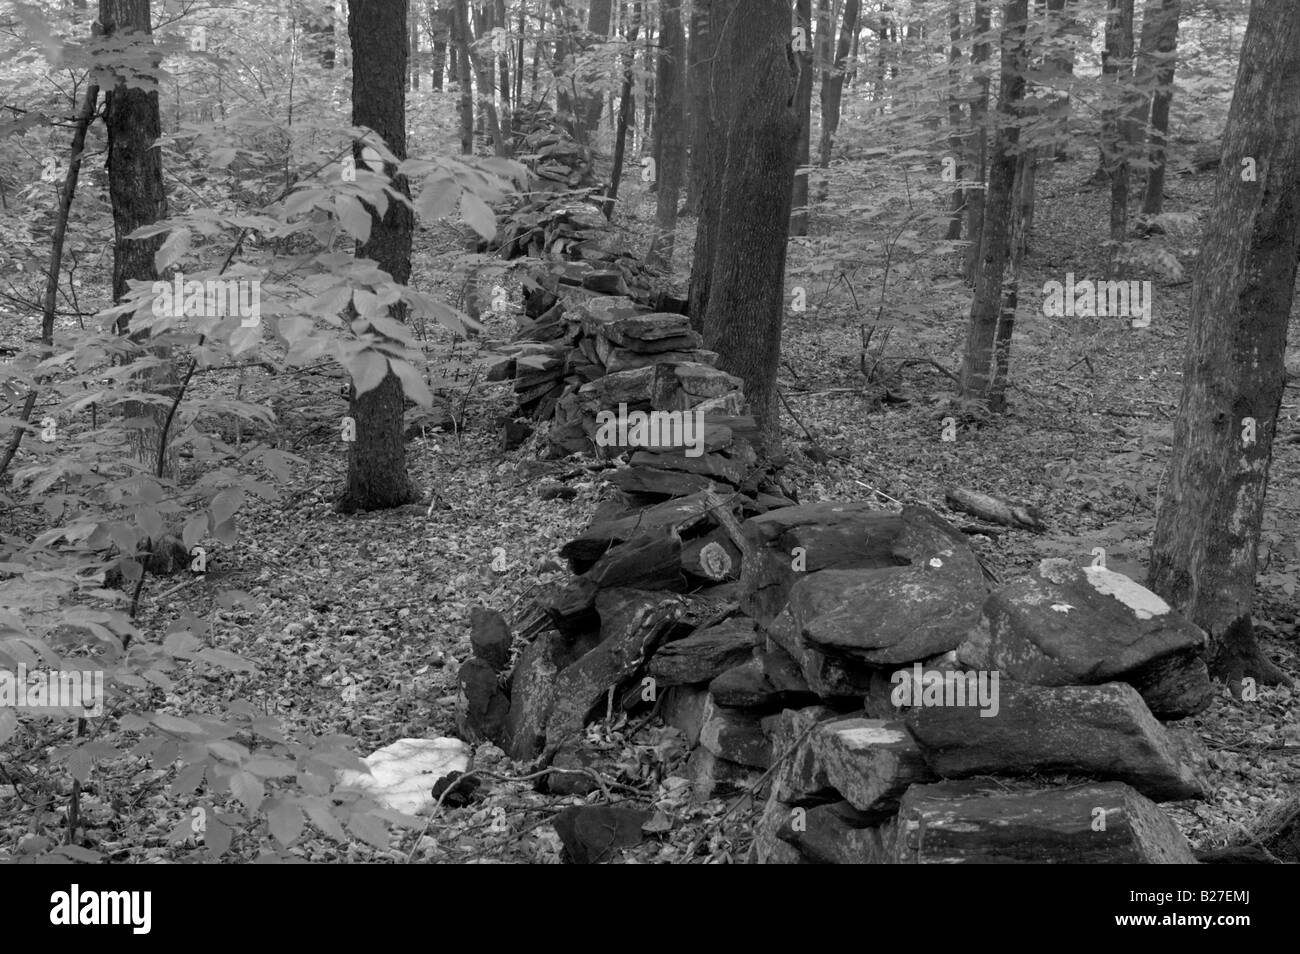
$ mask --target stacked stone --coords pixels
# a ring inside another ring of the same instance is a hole
[[[502,742],[516,759],[545,755],[561,768],[587,765],[580,742],[584,722],[605,715],[612,688],[620,702],[652,699],[693,748],[688,768],[699,799],[761,784],[766,805],[755,829],[751,860],[761,863],[875,863],[1194,862],[1184,837],[1155,803],[1204,797],[1196,743],[1154,716],[1176,719],[1204,708],[1211,690],[1201,662],[1205,634],[1129,578],[1108,570],[1045,559],[1035,573],[989,592],[988,576],[962,536],[930,509],[913,505],[891,514],[860,503],[793,504],[769,472],[750,471],[731,484],[720,472],[737,465],[734,436],[707,488],[653,503],[611,502],[563,552],[579,575],[540,602],[554,627],[525,648],[516,664]],[[923,693],[900,699],[896,692],[917,666],[930,678],[998,677],[990,697],[973,695],[962,705]]]
[[[784,672],[781,692],[797,690],[792,669],[817,699],[796,709],[773,692],[766,704],[783,712],[756,720],[772,747],[768,765],[774,765],[765,809],[756,827],[751,860],[761,863],[1185,863],[1195,861],[1182,834],[1155,803],[1205,797],[1196,743],[1155,719],[1184,717],[1207,705],[1210,687],[1201,658],[1206,636],[1142,586],[1106,569],[1045,559],[1035,573],[989,592],[977,560],[957,534],[926,508],[908,507],[900,515],[875,512],[862,505],[818,504],[755,517],[744,525],[758,552],[741,577],[741,605],[762,633],[763,673]],[[917,662],[936,686],[946,677],[972,687],[981,673],[994,689],[991,700],[895,695]],[[709,684],[701,745],[721,734],[708,725],[733,674]],[[751,749],[719,747],[714,756],[737,761]],[[736,738],[737,712],[725,710],[721,721]]]
[[[567,263],[555,273],[552,290],[540,281],[525,302],[525,326],[515,342],[500,349],[504,356],[488,372],[488,381],[513,380],[518,411],[539,420],[554,420],[548,439],[555,455],[597,451],[597,414],[602,410],[690,411],[727,417],[739,416],[743,408],[742,380],[715,368],[717,353],[703,349],[700,335],[691,329],[687,317],[676,311],[661,311],[631,295],[618,273],[584,268],[578,263]],[[681,305],[661,297],[657,304]]]

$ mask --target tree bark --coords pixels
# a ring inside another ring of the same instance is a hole
[[[1180,0],[1162,0],[1155,31],[1154,50],[1156,87],[1152,95],[1150,118],[1149,158],[1152,166],[1148,173],[1142,211],[1144,215],[1159,215],[1163,209],[1163,193],[1167,163],[1166,147],[1176,62],[1177,39],[1181,7]]]
[[[1210,671],[1236,685],[1246,676],[1268,684],[1286,677],[1262,655],[1255,640],[1252,618],[1259,538],[1273,445],[1286,378],[1286,340],[1300,250],[1300,46],[1300,6],[1290,0],[1256,0],[1251,7],[1233,99],[1228,116],[1212,214],[1194,276],[1183,390],[1175,426],[1173,454],[1158,508],[1149,586],[1208,633]],[[1243,157],[1254,159],[1260,181],[1244,181]],[[1255,421],[1255,440],[1247,441],[1245,418]]]
[[[1053,158],[1059,162],[1067,160],[1070,132],[1070,117],[1072,105],[1070,89],[1074,70],[1074,43],[1066,43],[1061,51],[1046,56],[1044,67],[1055,83],[1064,87],[1064,92],[1059,94],[1050,108],[1056,120],[1056,133],[1050,147]],[[1059,40],[1062,34],[1076,35],[1076,22],[1067,6],[1076,0],[1047,0],[1048,26],[1048,36]]]
[[[112,300],[118,304],[127,294],[131,280],[152,282],[158,279],[154,257],[165,236],[142,239],[125,238],[136,229],[167,217],[168,207],[163,183],[161,151],[155,144],[161,133],[159,95],[154,74],[141,79],[139,60],[147,59],[156,68],[160,58],[152,45],[150,0],[100,0],[99,21],[106,37],[128,38],[122,56],[136,61],[131,66],[113,67],[114,78],[100,83],[105,92],[104,120],[107,135],[106,162],[114,229]],[[175,455],[161,446],[167,409],[155,403],[131,401],[123,404],[123,419],[142,423],[127,427],[128,438],[138,462],[150,472],[156,472],[159,459],[163,461],[162,476],[169,477],[174,473]],[[177,386],[178,378],[167,348],[154,348],[152,354],[163,362],[140,375],[140,388],[165,394]],[[118,332],[128,333],[129,316],[119,318]],[[143,341],[144,332],[132,336]],[[132,77],[132,86],[123,77]]]
[[[352,53],[352,125],[374,130],[399,161],[406,158],[405,110],[407,31],[406,0],[348,0],[348,28]],[[342,513],[392,508],[417,501],[419,493],[407,475],[404,433],[404,394],[398,378],[390,369],[378,387],[359,395],[352,389],[349,412],[356,425],[355,441],[349,443],[348,473],[345,488],[335,508]],[[372,226],[368,240],[356,248],[356,257],[371,259],[398,284],[406,285],[410,278],[413,213],[407,204],[391,200],[382,218],[371,208]],[[409,197],[407,178],[397,174],[395,166],[384,169],[395,190]],[[389,316],[400,321],[405,320],[405,309],[390,305]],[[360,142],[353,145],[358,168],[363,166]]]
[[[591,92],[589,87],[598,84],[602,78],[597,72],[591,71],[582,77],[583,86],[589,88],[583,91],[579,113],[580,136],[579,141],[588,142],[599,126],[605,102],[605,92]],[[612,16],[612,0],[591,0],[588,19],[589,40],[599,42],[609,38]],[[588,46],[595,44],[588,42]]]
[[[691,183],[697,190],[697,221],[694,254],[689,287],[689,311],[692,328],[702,334],[711,290],[713,255],[719,227],[718,209],[721,181],[726,152],[726,129],[733,112],[730,101],[732,76],[719,65],[719,44],[725,21],[723,14],[735,0],[694,0],[693,31],[699,32],[698,55],[690,80],[694,119],[692,134]]]
[[[965,281],[974,284],[980,258],[988,169],[988,132],[986,127],[991,83],[985,67],[990,58],[991,0],[976,0],[974,9],[973,32],[975,39],[972,49],[972,71],[978,91],[970,106],[972,164],[978,179],[970,186],[966,198],[968,243],[963,270]]]
[[[474,151],[474,111],[471,66],[469,56],[470,30],[467,0],[453,0],[451,23],[452,42],[455,55],[456,76],[459,90],[458,110],[461,154],[472,155]]]
[[[439,10],[437,0],[429,0],[428,11],[431,25],[432,41],[431,85],[434,90],[444,90],[444,81],[448,68],[449,41],[451,40],[453,11],[444,8]],[[452,77],[457,76],[453,68]]]
[[[689,214],[702,215],[702,200],[705,181],[711,117],[710,113],[712,61],[716,45],[710,25],[710,11],[713,0],[693,0],[691,5],[690,30],[687,51],[687,91],[689,123],[688,128],[689,148],[686,204]]]
[[[495,156],[505,156],[509,154],[509,145],[503,133],[494,98],[495,88],[495,66],[490,46],[485,56],[476,51],[473,39],[466,30],[466,42],[462,52],[470,64],[478,93],[478,120],[480,124],[486,119],[486,131],[493,144]],[[490,36],[494,26],[494,7],[485,3],[476,17],[478,21],[478,37]]]
[[[806,38],[812,35],[811,0],[796,0],[795,9],[797,24],[803,28],[805,40],[802,51],[794,51],[794,57],[798,72],[795,106],[800,123],[796,152],[797,168],[806,171],[796,172],[792,194],[792,211],[788,233],[793,236],[804,236],[808,234],[809,211],[809,181],[807,169],[810,163],[811,107],[813,80],[813,54]],[[827,32],[833,30],[833,23],[828,13],[819,18],[818,47],[823,45],[819,30],[824,26]],[[830,0],[820,0],[824,10]]]
[[[828,166],[834,137],[838,129],[842,104],[842,96],[848,59],[856,42],[858,28],[859,0],[845,0],[843,21],[833,64],[829,72],[823,72],[820,96],[821,112],[821,131],[819,141],[819,165],[824,168]]]
[[[1101,148],[1103,167],[1109,180],[1111,193],[1108,268],[1108,276],[1114,277],[1120,248],[1126,236],[1130,177],[1130,157],[1136,137],[1135,98],[1141,96],[1133,90],[1134,0],[1109,0],[1103,59],[1103,74],[1109,76],[1113,85],[1112,102],[1105,113]]]
[[[715,15],[724,7],[731,16],[716,16],[721,31],[717,61],[734,80],[733,108],[723,114],[729,117],[717,218],[726,224],[728,240],[714,242],[705,333],[706,346],[719,353],[719,367],[744,379],[746,395],[760,428],[775,445],[779,434],[776,385],[784,301],[783,282],[799,119],[794,105],[798,71],[790,48],[790,9],[783,0],[728,0],[714,4]],[[743,3],[743,30],[737,8]]]
[[[511,147],[513,142],[511,133],[512,115],[510,69],[510,52],[512,44],[506,39],[498,56],[498,68],[500,79],[499,89],[501,100],[500,128],[503,145],[502,155],[508,155],[513,151]],[[494,24],[508,31],[510,26],[506,0],[496,0]]]
[[[1024,93],[1026,50],[1025,46],[1028,0],[1009,0],[1003,6],[1001,84],[998,102],[999,127],[989,174],[988,192],[982,229],[980,261],[970,315],[961,376],[961,394],[964,399],[992,402],[998,329],[1003,320],[1007,322],[1003,345],[1009,349],[1009,330],[1014,314],[1003,317],[1003,290],[1010,258],[1010,225],[1019,133],[1018,120]]]
[[[656,229],[647,257],[647,263],[653,267],[670,270],[674,249],[678,204],[685,164],[685,87],[686,45],[681,16],[681,0],[661,0],[660,54],[658,64],[657,103],[659,155],[655,171],[658,184],[656,199]]]
[[[967,144],[962,132],[963,118],[961,103],[961,6],[958,0],[952,0],[949,16],[948,93],[949,148],[954,165],[955,183],[950,202],[951,215],[945,239],[949,241],[956,241],[960,239],[965,208],[965,191],[962,185],[963,176],[968,164],[966,160]]]

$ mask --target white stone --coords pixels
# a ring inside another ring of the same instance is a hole
[[[464,772],[469,770],[471,750],[467,743],[459,739],[439,737],[431,739],[402,739],[378,750],[364,759],[370,770],[370,774],[349,770],[339,770],[339,780],[342,785],[364,791],[387,808],[413,815],[436,801],[431,791],[439,779],[455,771]]]
[[[1171,607],[1156,594],[1124,575],[1105,568],[1092,566],[1083,568],[1089,582],[1098,592],[1115,598],[1130,608],[1139,619],[1149,619],[1169,612]]]

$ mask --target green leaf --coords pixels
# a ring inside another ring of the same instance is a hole
[[[241,801],[250,813],[255,812],[260,806],[265,796],[264,784],[256,776],[246,771],[238,771],[231,776],[230,787],[232,795]]]
[[[449,216],[455,210],[460,191],[459,187],[451,177],[443,175],[426,181],[415,203],[416,212],[423,219],[430,222]]]
[[[347,365],[358,395],[360,395],[377,388],[386,376],[389,368],[389,361],[384,355],[374,350],[368,349],[357,354]]]
[[[192,721],[165,713],[156,713],[152,718],[153,724],[158,728],[168,732],[197,734],[202,732],[201,727]]]
[[[304,823],[303,814],[298,805],[288,801],[282,801],[268,811],[268,825],[271,833],[282,845],[287,846],[294,842],[301,833]]]
[[[199,514],[187,521],[182,533],[182,541],[187,551],[196,546],[206,533],[208,526],[208,516],[204,514]]]
[[[62,845],[53,849],[49,854],[62,856],[71,860],[89,863],[98,863],[104,860],[104,854],[76,845]]]
[[[199,788],[203,781],[206,766],[204,762],[198,762],[184,767],[177,775],[170,787],[172,793],[178,795],[186,795],[191,794]]]
[[[297,768],[295,760],[286,758],[258,757],[249,760],[244,767],[247,771],[264,778],[273,778],[286,777],[296,774]]]
[[[334,840],[340,842],[346,841],[346,835],[337,817],[332,814],[329,803],[327,799],[318,797],[303,801],[303,806],[311,822],[324,834]]]
[[[381,850],[387,850],[389,846],[388,832],[382,821],[370,814],[359,812],[353,814],[348,821],[348,830],[365,842]]]
[[[232,832],[229,826],[215,817],[209,817],[203,839],[213,860],[218,860],[229,849],[232,839]]]
[[[168,268],[187,253],[191,246],[192,234],[189,228],[174,229],[155,253],[155,269],[160,275]]]
[[[243,488],[235,487],[221,491],[213,500],[210,506],[213,521],[216,525],[223,523],[230,519],[242,504],[244,495]]]
[[[73,778],[84,784],[88,781],[93,767],[93,757],[83,748],[77,748],[70,755],[68,759],[68,769]]]
[[[407,361],[397,360],[390,360],[390,366],[402,385],[403,391],[406,397],[421,407],[428,408],[432,406],[433,400],[432,394],[420,371]]]
[[[483,200],[473,193],[467,190],[461,194],[461,206],[462,218],[481,236],[485,239],[492,239],[496,233],[496,223],[494,214],[489,206]]]
[[[335,207],[337,216],[342,226],[360,242],[364,244],[370,237],[372,222],[371,216],[359,200],[352,196],[340,195],[335,197]]]

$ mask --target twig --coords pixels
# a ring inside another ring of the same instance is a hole
[[[896,504],[902,506],[901,502],[887,494],[871,486],[860,480],[854,479],[854,482],[868,490]]]
[[[778,387],[776,391],[782,403],[785,407],[787,411],[805,434],[810,442],[828,456],[830,456],[811,433],[795,413],[786,399],[782,390]]]

